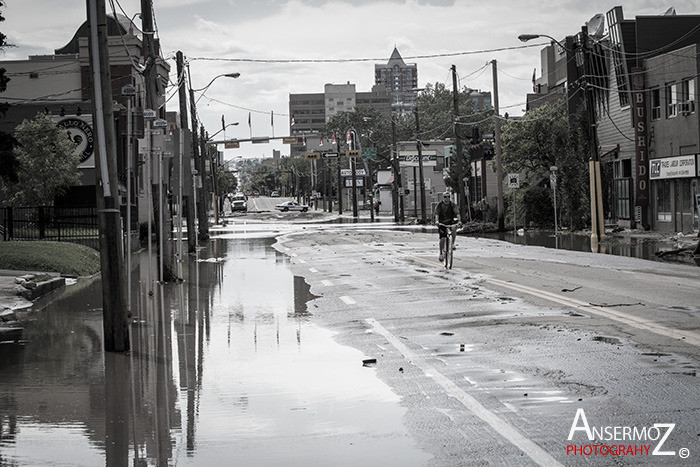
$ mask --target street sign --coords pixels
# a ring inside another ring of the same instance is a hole
[[[345,183],[345,187],[348,188],[352,188],[352,177],[344,177]],[[364,187],[364,178],[356,178],[355,185],[356,187],[361,188],[359,187]]]
[[[240,147],[240,143],[237,141],[225,141],[224,144],[225,149],[235,149]]]
[[[366,148],[362,148],[362,158],[365,159],[369,159],[376,160],[377,156],[377,149],[374,147],[368,147]]]
[[[330,153],[325,153],[324,157],[325,156],[327,158],[331,158],[338,157],[338,153],[332,152],[328,152]]]
[[[549,179],[550,177],[550,184],[552,188],[556,187],[557,179],[556,173],[551,173]]]
[[[135,86],[131,85],[126,85],[122,87],[121,92],[123,96],[132,96],[136,95],[137,91]]]
[[[306,152],[308,153],[304,153],[305,158],[308,159],[320,159],[320,153],[316,152]]]
[[[418,155],[416,150],[409,151],[399,151],[399,163],[401,167],[415,167],[419,166]],[[423,166],[437,166],[437,150],[424,150],[422,153],[422,160]]]
[[[153,126],[156,127],[166,127],[168,126],[168,122],[164,119],[156,119],[155,121],[154,119]]]
[[[341,169],[341,176],[352,176],[352,169]],[[365,169],[361,168],[360,169],[356,169],[356,176],[366,176],[366,174]]]
[[[516,188],[516,189],[520,187],[519,178],[519,174],[517,173],[511,173],[509,174],[508,175],[508,188]]]
[[[157,114],[155,110],[149,109],[144,109],[143,112],[143,118],[148,119],[155,119]]]
[[[361,151],[359,150],[350,150],[346,151],[346,157],[361,157]]]

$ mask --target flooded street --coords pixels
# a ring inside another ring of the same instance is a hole
[[[327,464],[330,458],[333,465],[425,465],[431,456],[417,450],[402,423],[405,412],[397,395],[377,377],[375,368],[363,366],[363,353],[335,342],[332,333],[311,323],[314,306],[307,282],[289,272],[287,257],[272,249],[273,238],[215,239],[186,265],[186,281],[178,284],[155,285],[151,295],[146,279],[134,283],[132,341],[131,354],[103,354],[101,292],[99,280],[68,287],[61,297],[43,306],[39,302],[25,327],[26,343],[0,346],[0,465],[294,465]],[[139,270],[147,271],[147,258],[142,255]]]

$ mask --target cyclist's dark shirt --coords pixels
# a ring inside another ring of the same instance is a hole
[[[455,218],[459,217],[459,211],[457,205],[451,201],[447,204],[442,201],[436,205],[436,212],[438,216],[438,222],[449,225],[456,223]]]

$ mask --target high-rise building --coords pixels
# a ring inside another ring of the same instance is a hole
[[[398,51],[395,47],[389,61],[385,64],[375,64],[375,85],[382,85],[386,87],[391,95],[392,101],[392,111],[402,113],[412,110],[417,93],[416,89],[418,84],[417,71],[417,64],[406,64]]]
[[[384,117],[389,118],[391,114],[391,100],[387,89],[383,86],[374,86],[370,92],[356,92],[355,84],[348,83],[344,84],[325,84],[323,93],[299,94],[289,94],[289,106],[291,119],[290,124],[290,135],[305,136],[306,144],[292,145],[291,154],[302,152],[309,148],[316,148],[323,145],[323,130],[325,125],[334,115],[344,112],[351,112],[358,106],[367,106],[377,111]]]

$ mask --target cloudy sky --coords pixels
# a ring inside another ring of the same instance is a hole
[[[270,112],[274,112],[274,136],[284,136],[289,132],[288,94],[323,92],[324,83],[355,83],[357,91],[369,91],[373,83],[374,63],[386,63],[395,45],[407,63],[417,63],[420,88],[429,83],[444,82],[451,88],[450,66],[456,64],[461,86],[493,92],[490,61],[497,60],[500,104],[501,113],[522,114],[526,94],[531,91],[533,68],[539,69],[539,52],[545,41],[535,40],[535,47],[527,47],[516,38],[522,33],[542,33],[558,38],[579,32],[582,25],[598,13],[604,13],[623,2],[595,0],[185,0],[152,0],[162,49],[175,74],[174,52],[181,50],[189,61],[194,89],[204,87],[217,74],[240,71],[239,79],[219,78],[199,101],[198,112],[210,134],[220,130],[222,114],[227,123],[238,121],[240,125],[226,129],[226,138],[243,138],[272,135]],[[6,19],[0,28],[14,46],[5,50],[5,59],[26,59],[29,55],[50,54],[67,43],[86,18],[85,0],[6,0],[2,12]],[[626,0],[623,5],[625,18],[662,14],[672,5],[679,14],[700,14],[700,0],[677,0],[669,4],[656,0]],[[273,148],[288,154],[288,147],[278,144],[244,146],[238,150],[226,150],[226,159],[236,155],[269,156]],[[121,8],[131,17],[140,11],[140,0],[112,0],[118,12]],[[168,110],[178,110],[176,95],[168,104]],[[339,63],[331,60],[358,59]]]

